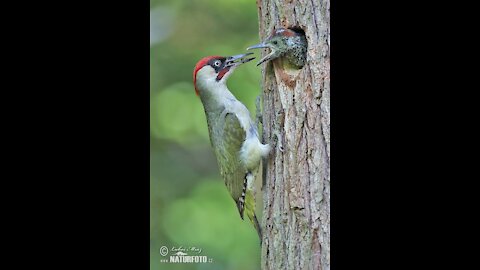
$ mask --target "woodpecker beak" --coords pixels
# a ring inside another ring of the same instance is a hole
[[[275,54],[275,48],[269,44],[267,43],[261,43],[259,44],[258,44],[248,47],[247,50],[265,48],[270,48],[271,52],[262,58],[257,64],[257,66],[258,66],[264,62],[274,59],[273,58],[272,56]]]
[[[235,68],[254,59],[255,59],[255,57],[247,58],[247,56],[252,54],[254,53],[245,53],[247,54],[242,54],[238,55],[230,56],[226,58],[224,66],[218,73],[216,80],[218,81],[222,80],[225,81],[232,73]]]
[[[236,67],[240,65],[248,62],[254,59],[255,59],[255,57],[247,58],[245,57],[250,55],[254,54],[250,52],[250,53],[236,55],[228,57],[227,57],[225,65],[226,68]]]

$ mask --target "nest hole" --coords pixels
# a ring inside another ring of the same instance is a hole
[[[287,28],[295,32],[304,36],[305,36],[305,31],[299,26],[294,26]]]

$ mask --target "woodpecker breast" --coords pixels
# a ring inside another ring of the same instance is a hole
[[[265,145],[260,142],[256,128],[251,124],[247,132],[246,138],[244,142],[240,151],[240,158],[246,168],[250,171],[255,169],[259,164],[262,157],[266,157],[270,151],[270,146],[267,144]]]

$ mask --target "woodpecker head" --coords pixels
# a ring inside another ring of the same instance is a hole
[[[286,55],[292,57],[300,58],[297,60],[293,60],[294,64],[304,61],[306,49],[306,45],[307,47],[305,36],[290,29],[280,28],[272,33],[264,42],[248,47],[247,50],[262,48],[269,48],[270,52],[257,63],[257,66],[263,63],[277,58]]]
[[[210,56],[202,58],[196,65],[193,74],[193,78],[196,94],[199,95],[203,91],[205,91],[220,84],[225,84],[228,78],[238,66],[245,63],[255,59],[255,57],[247,58],[247,56],[254,53],[248,53],[226,57],[218,56]]]

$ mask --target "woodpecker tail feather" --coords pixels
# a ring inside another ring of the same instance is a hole
[[[249,217],[250,220],[254,226],[256,230],[260,240],[260,245],[262,245],[262,233],[260,225],[257,218],[255,214],[253,216],[253,220]]]
[[[245,211],[247,216],[257,232],[258,235],[260,240],[260,245],[262,242],[262,234],[261,230],[260,225],[254,211],[255,211],[255,202],[254,195],[252,191],[253,190],[247,190],[246,195]]]
[[[242,194],[237,202],[237,207],[239,211],[241,219],[244,219],[244,214],[246,214],[252,224],[257,232],[260,240],[260,244],[262,244],[262,235],[260,225],[257,218],[255,214],[255,195],[253,187],[254,176],[251,172],[247,172],[244,181],[242,189]]]

